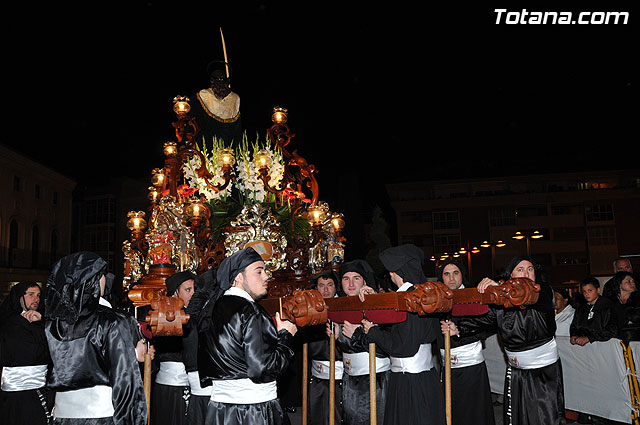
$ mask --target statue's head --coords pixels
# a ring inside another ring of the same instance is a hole
[[[230,82],[230,73],[228,77],[226,63],[222,61],[214,61],[208,64],[207,70],[210,81],[210,86],[217,98],[222,99],[229,95],[231,93]]]

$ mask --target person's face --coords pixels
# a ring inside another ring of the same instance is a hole
[[[229,79],[226,78],[226,73],[222,71],[218,70],[214,71],[210,77],[210,84],[212,89],[214,93],[217,98],[222,99],[226,97],[231,91],[229,84]]]
[[[520,277],[528,278],[535,282],[535,270],[533,264],[527,260],[523,260],[515,267],[511,274],[511,278],[522,278]]]
[[[240,273],[236,278],[234,282],[234,286],[238,286],[244,290],[256,301],[264,297],[268,291],[268,284],[269,276],[266,271],[265,264],[263,261],[257,261],[246,267],[244,272]]]
[[[631,276],[626,276],[621,283],[620,287],[621,291],[630,292],[634,292],[636,289],[635,281],[633,277]]]
[[[568,303],[568,299],[566,299],[559,293],[558,292],[554,292],[554,307],[557,313],[561,311],[565,308]]]
[[[353,272],[348,272],[343,275],[342,280],[342,286],[343,290],[347,296],[353,296],[358,295],[360,288],[365,285],[365,281],[359,273]]]
[[[598,290],[594,285],[590,284],[587,284],[582,286],[582,293],[587,303],[592,304],[596,301],[599,295]]]
[[[628,272],[632,272],[631,262],[627,259],[622,260],[616,261],[615,266],[615,271],[616,273],[622,271]]]
[[[460,270],[456,265],[452,264],[448,264],[444,267],[442,275],[445,286],[446,285],[451,289],[458,289],[462,284],[462,274]]]
[[[322,277],[318,279],[317,285],[317,289],[321,294],[325,298],[334,298],[337,289],[333,279],[326,279]]]
[[[174,295],[184,301],[184,305],[186,308],[189,304],[190,300],[194,293],[194,280],[190,279],[183,282],[177,289]]]
[[[38,286],[34,286],[27,289],[24,295],[21,300],[21,306],[25,311],[30,310],[37,310],[38,306],[39,306],[41,290]]]

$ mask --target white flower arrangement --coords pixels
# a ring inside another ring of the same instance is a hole
[[[195,155],[186,161],[183,168],[184,177],[189,187],[197,189],[200,194],[204,195],[207,200],[225,199],[230,195],[231,191],[232,185],[228,185],[224,190],[217,191],[208,186],[205,180],[196,174],[196,170],[200,167],[201,163],[200,158]],[[214,185],[220,185],[224,184],[224,179],[222,169],[222,165],[217,159],[219,154],[225,147],[223,142],[217,140],[214,136],[211,152],[208,152],[204,140],[201,147],[196,144],[196,148],[201,152],[205,159],[207,169],[214,177],[209,181]]]
[[[241,196],[244,204],[259,203],[273,200],[273,196],[265,189],[263,182],[260,178],[260,171],[259,160],[265,161],[269,167],[269,179],[268,183],[272,188],[280,190],[284,175],[284,162],[281,150],[272,147],[271,141],[267,140],[264,144],[260,143],[258,138],[250,145],[245,133],[243,139],[234,153],[236,158],[235,169],[236,180],[219,193],[209,187],[204,179],[197,176],[196,171],[200,165],[200,160],[196,155],[185,162],[184,171],[185,182],[191,187],[196,189],[210,201],[219,199],[226,200],[235,185]],[[214,138],[211,151],[207,150],[204,140],[202,146],[195,146],[205,158],[207,168],[214,177],[210,182],[215,185],[220,185],[224,183],[222,164],[217,158],[222,151],[227,149],[222,142]]]

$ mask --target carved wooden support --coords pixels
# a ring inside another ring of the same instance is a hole
[[[153,336],[179,336],[183,334],[182,326],[188,322],[190,316],[183,311],[184,303],[182,299],[175,297],[169,297],[159,294],[152,299],[150,304],[152,308],[146,318],[146,322],[150,325]]]
[[[133,303],[135,307],[145,306],[150,304],[153,298],[157,295],[166,295],[166,290],[165,279],[175,273],[175,266],[168,264],[160,264],[151,266],[148,274],[141,278],[138,284],[134,285],[128,292],[128,297]]]
[[[492,304],[507,307],[530,305],[537,301],[541,286],[526,278],[509,279],[498,286],[489,287],[482,295],[474,288],[451,290],[442,282],[428,282],[414,285],[414,291],[372,294],[366,295],[363,302],[356,296],[323,299],[317,290],[297,290],[290,295],[265,299],[259,302],[273,316],[277,311],[281,311],[281,317],[294,323],[299,326],[305,326],[323,323],[332,312],[388,310],[398,312],[409,312],[421,315],[451,311],[455,304]]]

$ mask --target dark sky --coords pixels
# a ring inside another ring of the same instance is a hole
[[[637,114],[632,120],[632,76],[639,75],[633,59],[639,52],[632,31],[635,16],[627,4],[612,2],[581,3],[580,9],[566,2],[540,3],[491,2],[472,6],[453,1],[439,7],[428,2],[388,2],[376,7],[369,2],[235,1],[243,5],[201,5],[195,2],[92,2],[69,6],[50,1],[46,9],[26,3],[12,16],[6,16],[5,61],[11,72],[5,80],[13,108],[5,123],[3,142],[81,181],[102,172],[143,177],[162,163],[161,144],[173,138],[171,106],[174,95],[192,95],[209,84],[204,69],[210,60],[223,58],[219,30],[222,26],[232,69],[232,89],[240,95],[243,122],[250,137],[267,129],[273,105],[290,109],[289,123],[296,135],[295,148],[326,175],[356,173],[383,181],[400,178],[450,178],[593,168],[630,168],[638,165],[615,153],[616,146],[628,147],[637,142]],[[516,11],[630,11],[628,25],[496,25],[496,7]]]

